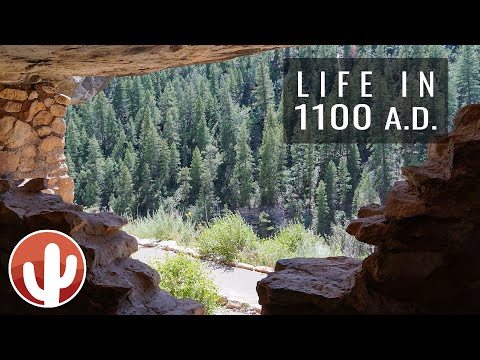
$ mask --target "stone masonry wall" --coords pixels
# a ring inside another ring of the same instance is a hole
[[[68,97],[57,93],[54,87],[49,83],[38,83],[40,84],[16,85],[0,84],[0,177],[15,180],[20,180],[36,178],[46,178],[48,182],[48,188],[43,192],[60,195],[67,202],[73,202],[74,187],[73,181],[68,175],[68,170],[65,160],[64,150],[66,126],[64,118],[69,101]]]

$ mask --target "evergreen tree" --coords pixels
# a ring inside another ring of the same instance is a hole
[[[178,176],[178,180],[179,186],[176,193],[176,197],[180,207],[183,211],[190,205],[191,185],[192,178],[190,176],[190,170],[187,166],[180,169]]]
[[[262,143],[260,149],[260,165],[259,176],[260,198],[260,202],[262,206],[271,206],[275,204],[275,190],[278,171],[278,153],[277,138],[278,134],[276,130],[276,123],[271,105],[267,112],[265,128],[263,134]]]
[[[194,139],[193,143],[201,151],[205,150],[208,140],[209,131],[206,122],[205,112],[204,110],[202,98],[198,96],[195,111],[194,134]]]
[[[84,173],[83,179],[84,181],[83,186],[85,190],[82,202],[86,207],[98,206],[100,205],[101,197],[101,192],[103,184],[103,174],[102,170],[104,161],[99,144],[96,138],[92,138],[89,142],[87,150],[87,156]]]
[[[360,207],[371,204],[375,203],[379,203],[380,199],[374,187],[373,181],[367,168],[363,168],[361,179],[358,186],[355,190],[352,207],[352,215],[356,215]]]
[[[201,182],[201,177],[203,170],[203,161],[201,153],[198,147],[195,147],[192,158],[192,162],[190,168],[191,185],[190,200],[193,204],[196,201],[200,192]]]
[[[128,167],[124,164],[122,164],[120,170],[119,176],[115,179],[115,183],[114,187],[116,196],[110,204],[110,205],[115,213],[127,216],[133,215],[135,210],[135,191],[132,178],[131,173]]]
[[[348,169],[346,160],[343,158],[339,161],[339,165],[337,171],[337,183],[338,189],[337,193],[338,209],[345,212],[347,207],[347,203],[346,202],[348,193],[352,186],[351,186],[350,182],[351,178]]]
[[[316,222],[316,227],[317,233],[323,235],[328,233],[329,222],[330,218],[328,217],[329,211],[328,207],[328,203],[325,184],[323,180],[320,180],[317,187],[316,192],[316,213],[317,217]]]
[[[458,91],[460,102],[463,105],[476,103],[480,101],[480,65],[477,52],[476,54],[476,46],[467,45],[463,45],[460,49],[458,61],[457,77]]]
[[[232,181],[230,186],[234,189],[234,193],[236,197],[236,201],[239,207],[249,206],[253,188],[253,158],[251,149],[249,145],[249,141],[250,137],[247,118],[245,119],[240,126],[238,132],[238,136],[235,147],[235,165],[233,173]]]
[[[326,168],[325,176],[324,177],[325,187],[328,209],[329,218],[329,222],[333,220],[333,215],[337,209],[337,197],[336,199],[337,191],[337,169],[335,164],[331,159]]]
[[[253,105],[255,110],[252,119],[253,123],[252,130],[252,147],[255,152],[260,145],[261,135],[264,130],[263,128],[264,121],[267,122],[269,107],[273,105],[273,85],[271,81],[267,62],[260,61],[256,69],[255,81],[256,85],[253,94],[255,101]]]

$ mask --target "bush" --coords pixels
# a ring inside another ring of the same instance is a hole
[[[373,252],[373,246],[361,242],[346,232],[345,229],[349,223],[348,219],[342,211],[337,211],[335,215],[335,222],[331,224],[331,234],[326,237],[332,251],[336,255],[340,255],[359,258],[364,258]]]
[[[156,239],[160,241],[165,240],[175,240],[179,245],[189,246],[196,234],[195,226],[189,219],[183,220],[181,214],[173,210],[167,211],[161,208],[152,215],[134,220],[123,229],[128,233],[143,239]]]
[[[284,258],[290,258],[296,255],[287,248],[284,244],[279,243],[272,239],[266,239],[258,242],[253,251],[246,251],[242,252],[241,260],[248,263],[258,266],[258,265],[265,266],[274,267],[277,260]]]
[[[263,240],[256,243],[253,249],[248,249],[243,251],[240,256],[240,260],[256,265],[260,265],[274,267],[277,260],[282,258],[305,257],[324,257],[331,256],[331,253],[323,238],[309,232],[300,224],[292,224],[282,228],[275,237]]]
[[[292,252],[296,252],[297,248],[301,242],[306,241],[311,241],[317,238],[314,234],[308,232],[302,225],[298,223],[294,223],[284,227],[280,229],[280,230],[274,238],[274,240],[282,244],[288,248]]]
[[[213,314],[218,305],[217,304],[219,299],[218,290],[209,271],[203,265],[200,260],[196,259],[184,254],[176,254],[178,255],[168,256],[161,260],[154,262],[151,266],[158,271],[161,277],[160,287],[169,292],[174,296],[178,298],[191,298],[204,304],[206,309],[206,314]]]
[[[202,230],[196,239],[197,244],[201,254],[209,257],[222,256],[228,261],[238,259],[240,252],[254,246],[258,239],[252,228],[248,225],[238,213],[233,213],[229,211],[223,217],[216,219],[213,223]]]

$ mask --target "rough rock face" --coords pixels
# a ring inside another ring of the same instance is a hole
[[[33,179],[19,187],[11,182],[0,180],[0,265],[0,314],[33,314],[37,313],[66,314],[204,314],[204,306],[196,301],[185,299],[178,300],[158,287],[160,279],[158,273],[140,261],[128,257],[137,250],[137,242],[133,237],[119,230],[125,224],[125,220],[116,215],[108,213],[90,214],[83,212],[80,206],[63,202],[59,196],[46,194],[39,192],[48,186],[48,181],[43,179]],[[40,309],[30,305],[20,299],[11,286],[8,277],[8,261],[12,250],[21,238],[30,233],[42,229],[58,230],[69,235],[77,241],[85,254],[87,265],[87,275],[85,284],[78,296],[65,305],[54,309]]]
[[[277,262],[274,273],[272,273],[258,283],[257,290],[259,297],[259,302],[262,306],[262,314],[309,314],[321,312],[336,313],[350,313],[355,311],[345,304],[345,297],[351,290],[356,275],[361,269],[361,260],[344,257],[333,257],[321,259],[312,258],[282,259]]]
[[[235,57],[249,55],[262,51],[283,47],[278,45],[129,45],[0,45],[0,83],[15,84],[33,84],[41,82],[51,82],[60,93],[68,95],[74,103],[91,100],[106,84],[112,76],[120,76],[144,74],[172,67],[227,60]]]
[[[295,259],[279,261],[275,272],[257,284],[263,314],[288,313],[299,313],[301,308],[309,309],[314,313],[480,313],[480,263],[477,258],[480,251],[480,136],[480,105],[469,105],[460,110],[456,116],[454,131],[437,143],[429,145],[427,162],[422,166],[402,168],[406,181],[397,182],[389,193],[385,206],[370,205],[359,210],[359,219],[354,220],[346,229],[360,241],[376,246],[376,251],[364,260],[360,268],[352,265],[341,271],[337,270],[340,265],[350,264],[353,259],[338,258],[320,259]]]
[[[63,118],[66,113],[66,107],[69,103],[68,97],[57,93],[55,88],[49,83],[40,83],[33,85],[0,85],[0,176],[16,180],[44,177],[48,178],[48,187],[45,192],[61,195],[66,202],[73,202],[73,181],[68,175],[68,169],[65,162],[64,149],[65,122]]]

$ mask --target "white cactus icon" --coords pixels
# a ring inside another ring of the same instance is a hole
[[[77,257],[73,255],[69,255],[66,259],[66,266],[63,276],[60,276],[60,248],[54,243],[50,243],[45,247],[44,260],[44,288],[42,289],[39,287],[36,280],[34,267],[33,263],[29,262],[24,263],[23,268],[24,283],[25,283],[27,289],[33,297],[44,302],[45,307],[55,307],[59,306],[60,298],[60,290],[67,287],[72,284],[76,274],[77,261]]]

